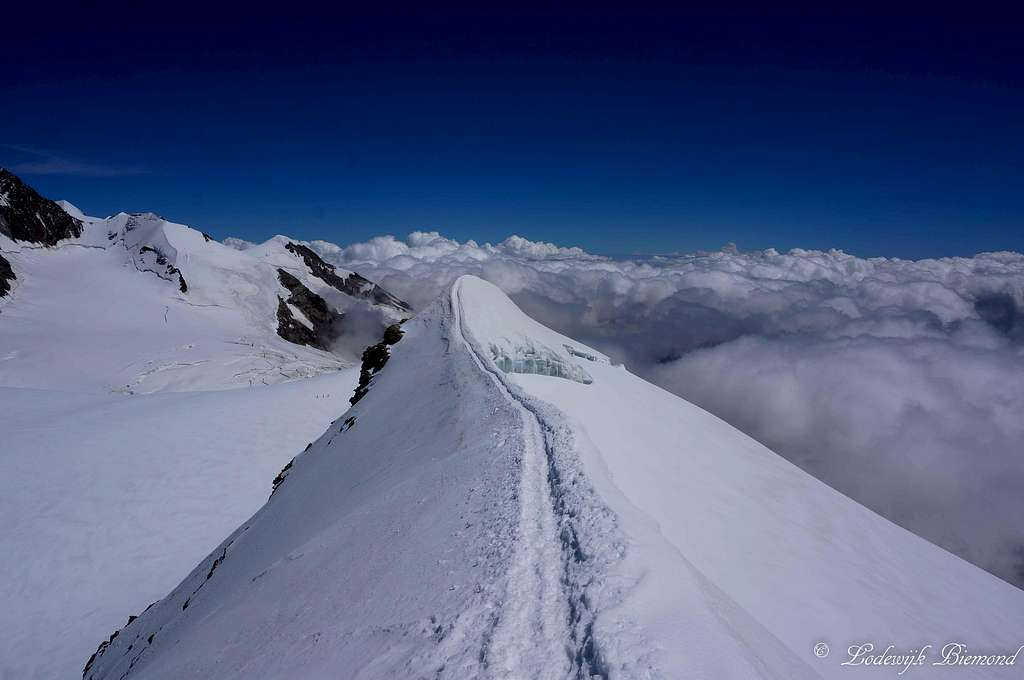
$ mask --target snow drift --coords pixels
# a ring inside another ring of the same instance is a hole
[[[508,678],[617,677],[817,678],[871,674],[872,668],[840,666],[847,646],[867,642],[909,650],[959,640],[975,650],[1012,653],[1024,642],[1024,593],[891,523],[824,485],[717,418],[613,365],[602,354],[526,318],[498,288],[472,277],[461,277],[437,302],[411,320],[366,396],[293,463],[269,501],[193,570],[178,587],[103,643],[85,670],[85,678],[403,677]],[[590,376],[589,384],[565,376],[505,371],[490,347],[547,352]],[[970,677],[1014,677],[1013,667],[972,667]],[[837,652],[820,659],[812,651],[822,641]]]

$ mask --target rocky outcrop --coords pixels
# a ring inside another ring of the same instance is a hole
[[[17,278],[8,260],[7,260],[0,254],[0,297],[4,297],[10,292],[11,288],[10,282]]]
[[[362,355],[362,361],[358,386],[350,400],[350,404],[354,405],[364,397],[368,391],[373,376],[382,369],[390,357],[390,345],[394,345],[405,335],[398,324],[393,324],[385,329],[382,342],[368,347],[364,351]]]
[[[42,196],[15,175],[0,167],[0,232],[15,241],[25,241],[52,246],[64,239],[80,237],[82,233],[82,222],[72,217],[55,202]]]
[[[167,257],[158,248],[148,245],[144,245],[138,251],[140,256],[144,256],[148,253],[152,253],[155,257],[155,266],[149,265],[145,259],[135,258],[136,267],[143,271],[151,271],[156,274],[161,278],[172,282],[176,276],[179,287],[179,290],[185,294],[188,290],[188,286],[180,270],[175,266],[169,263]],[[129,224],[126,228],[127,231],[132,231],[131,220],[137,216],[132,215],[129,219]],[[163,273],[160,272],[159,267],[164,267]]]
[[[312,274],[337,290],[353,297],[367,300],[375,304],[389,306],[402,313],[411,312],[410,306],[374,283],[354,272],[343,278],[337,274],[335,268],[327,263],[311,249],[303,245],[290,242],[285,246],[287,250],[302,258]]]
[[[286,301],[280,298],[277,313],[278,323],[277,335],[290,342],[310,346],[328,351],[332,340],[340,333],[340,325],[343,315],[332,310],[323,298],[309,290],[293,275],[282,269],[278,269],[279,282],[291,293]],[[305,324],[296,318],[289,306],[293,306],[301,312],[310,325]]]
[[[318,340],[313,330],[296,320],[284,300],[280,298],[277,313],[278,324],[277,333],[280,337],[295,344],[310,346],[325,349]]]

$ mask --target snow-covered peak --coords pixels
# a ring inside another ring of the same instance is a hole
[[[977,651],[1013,654],[1024,639],[1024,593],[890,523],[799,470],[721,420],[605,361],[601,355],[528,319],[497,287],[463,276],[437,302],[407,322],[386,366],[372,378],[367,394],[283,471],[267,504],[203,560],[176,589],[102,644],[84,672],[87,680],[112,678],[249,677],[256,668],[262,677],[350,677],[523,678],[607,677],[824,678],[875,677],[873,666],[841,666],[847,647],[866,643],[908,652],[958,641]],[[490,346],[542,349],[593,378],[587,383],[541,372],[508,372]],[[975,665],[971,678],[1013,677],[1012,668]],[[832,655],[814,653],[818,642],[832,647]]]
[[[261,243],[257,243],[245,242],[239,239],[233,239],[233,247],[246,252],[252,256],[265,258],[278,255],[282,252],[288,243],[296,240],[283,235],[276,235]]]
[[[593,362],[609,363],[609,359],[603,354],[568,337],[551,330],[526,315],[496,286],[475,276],[466,275],[457,280],[453,290],[458,291],[456,300],[476,342],[488,353],[499,369],[509,373],[539,374],[566,378],[583,383],[589,383],[593,380],[585,367]]]
[[[0,362],[0,385],[127,392],[226,388],[306,377],[356,362],[365,346],[376,342],[385,327],[412,314],[408,306],[377,285],[351,271],[329,266],[304,244],[281,235],[244,251],[228,246],[195,229],[150,212],[120,213],[104,218],[88,217],[68,202],[57,203],[41,197],[10,173],[0,173],[0,192],[8,203],[0,208],[0,303],[3,307],[0,342],[11,361]]]
[[[81,221],[85,221],[91,219],[85,215],[79,208],[68,201],[64,200],[59,200],[55,202],[70,216]]]

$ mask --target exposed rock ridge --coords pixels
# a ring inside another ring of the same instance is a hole
[[[18,177],[5,169],[0,168],[0,232],[15,241],[25,241],[52,246],[64,239],[81,237],[82,232],[82,222],[72,217],[55,202],[42,196]]]
[[[350,404],[354,405],[365,396],[368,391],[373,376],[382,369],[390,357],[390,345],[396,344],[405,335],[398,324],[394,324],[386,328],[381,342],[366,348],[362,355],[362,361],[358,386],[350,400]]]
[[[7,260],[0,254],[0,297],[4,297],[10,292],[11,288],[10,282],[17,278],[8,260]]]
[[[310,346],[329,351],[331,341],[339,334],[341,321],[344,315],[333,311],[322,297],[311,291],[294,276],[279,267],[278,276],[280,282],[290,293],[287,301],[280,298],[277,313],[278,323],[277,335],[290,342]],[[289,305],[293,306],[301,312],[312,326],[311,328],[295,318]]]
[[[376,284],[353,272],[345,278],[340,277],[336,272],[334,267],[325,262],[322,258],[309,248],[303,245],[290,242],[285,246],[287,250],[302,258],[313,275],[339,291],[356,298],[365,299],[377,304],[390,306],[402,312],[410,312],[412,308],[408,304],[391,294]]]

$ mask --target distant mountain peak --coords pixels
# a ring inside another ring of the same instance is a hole
[[[343,293],[354,297],[368,300],[375,304],[391,307],[402,313],[411,313],[411,308],[408,304],[362,276],[355,272],[351,272],[344,278],[338,275],[334,266],[327,263],[315,252],[307,246],[290,241],[285,244],[286,250],[302,258],[312,274],[328,285]]]
[[[62,240],[82,236],[82,221],[73,217],[57,203],[44,197],[14,174],[0,167],[0,233],[15,241],[24,241],[52,246]]]

